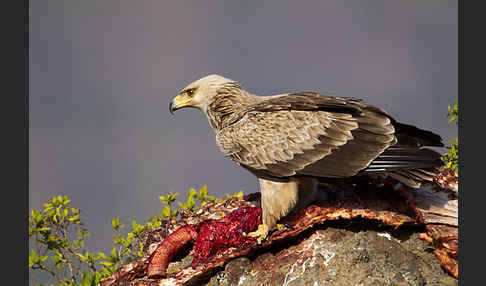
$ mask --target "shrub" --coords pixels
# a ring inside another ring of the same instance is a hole
[[[141,243],[142,235],[147,229],[160,226],[162,221],[166,217],[176,218],[179,211],[172,206],[180,193],[170,193],[159,197],[164,206],[158,216],[153,216],[144,224],[139,224],[133,219],[128,229],[118,218],[112,219],[111,226],[114,232],[113,237],[113,245],[109,254],[102,252],[93,253],[85,248],[85,240],[92,235],[85,227],[80,218],[81,211],[71,206],[71,200],[66,196],[57,196],[52,198],[44,204],[44,210],[32,210],[29,217],[29,238],[33,246],[29,255],[29,269],[44,271],[48,273],[57,281],[57,285],[73,285],[80,286],[95,285],[111,274],[122,265],[143,256],[143,247]],[[206,185],[198,191],[192,188],[188,191],[186,202],[176,202],[180,209],[194,212],[207,203],[222,200],[208,194]],[[234,196],[239,197],[243,195],[242,191],[231,196],[226,194],[227,198]],[[126,235],[122,232],[126,229]]]
[[[452,145],[445,147],[450,150],[449,151],[448,153],[443,154],[443,159],[446,163],[445,167],[450,169],[456,172],[458,172],[459,149],[459,145],[458,138],[454,138],[456,139],[448,142]],[[459,117],[458,107],[458,105],[456,102],[452,108],[449,104],[448,108],[448,112],[447,117],[449,117],[449,123],[453,123],[454,122],[457,126]]]

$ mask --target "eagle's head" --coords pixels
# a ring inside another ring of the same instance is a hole
[[[209,105],[218,94],[218,90],[228,84],[236,84],[236,82],[232,80],[216,74],[212,74],[204,77],[195,81],[191,83],[181,90],[177,96],[173,98],[169,105],[169,110],[172,114],[176,110],[187,107],[197,108],[206,113]]]

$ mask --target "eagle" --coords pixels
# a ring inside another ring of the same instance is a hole
[[[215,132],[217,144],[224,155],[252,173],[258,178],[261,196],[262,223],[257,230],[247,235],[256,238],[259,243],[266,238],[269,232],[282,226],[276,222],[293,210],[310,202],[316,195],[318,183],[328,180],[348,180],[365,175],[374,176],[391,177],[406,185],[416,188],[427,182],[431,182],[437,167],[443,165],[441,154],[423,146],[444,147],[441,137],[433,132],[421,129],[414,126],[398,122],[384,111],[357,98],[332,96],[313,92],[303,92],[289,93],[270,96],[257,96],[247,91],[237,82],[219,75],[212,74],[190,83],[169,103],[169,110],[172,114],[179,109],[189,107],[201,110],[206,116],[211,127]]]

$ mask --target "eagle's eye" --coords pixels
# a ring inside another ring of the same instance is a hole
[[[188,96],[193,96],[194,92],[195,89],[193,87],[192,89],[188,89],[186,92]]]

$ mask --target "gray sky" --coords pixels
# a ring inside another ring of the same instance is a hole
[[[458,100],[458,1],[437,0],[421,1],[336,0],[329,1],[62,1],[30,1],[30,208],[38,209],[53,195],[68,195],[75,206],[82,209],[82,217],[92,234],[87,246],[94,251],[108,251],[111,244],[111,219],[118,216],[124,223],[133,218],[141,223],[159,211],[161,204],[156,197],[170,191],[185,194],[189,188],[207,185],[210,193],[220,196],[242,190],[246,193],[258,191],[257,181],[251,174],[224,157],[215,144],[214,135],[202,113],[196,110],[180,110],[172,117],[168,111],[168,102],[187,84],[208,74],[216,73],[239,81],[245,89],[259,95],[269,95],[287,92],[306,91],[326,92],[332,95],[358,97],[383,108],[398,120],[440,133],[446,142],[457,136],[457,128],[446,121],[447,105]]]

